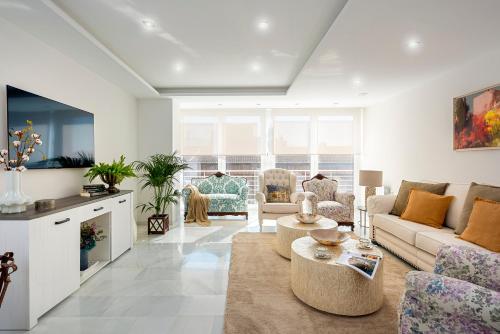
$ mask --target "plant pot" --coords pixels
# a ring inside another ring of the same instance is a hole
[[[4,173],[5,183],[5,187],[6,191],[0,198],[0,207],[1,213],[17,213],[26,211],[27,205],[32,202],[31,198],[23,193],[22,188],[22,173],[18,171],[7,171]]]
[[[160,215],[154,215],[149,217],[148,220],[148,234],[165,234],[169,229],[169,218],[168,214],[162,214]]]
[[[80,271],[83,271],[89,268],[88,256],[89,250],[85,249],[80,249]]]
[[[99,176],[104,183],[108,184],[108,188],[107,189],[108,193],[118,193],[121,191],[115,186],[117,183],[117,179],[116,175],[112,174],[104,174]]]

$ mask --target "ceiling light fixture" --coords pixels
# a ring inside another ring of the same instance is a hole
[[[143,26],[146,30],[150,30],[150,31],[155,29],[156,28],[156,24],[153,20],[149,19],[143,19],[141,22]]]
[[[361,92],[360,91],[359,96],[364,96],[368,95],[368,92]]]
[[[406,44],[408,49],[411,51],[415,51],[419,50],[422,46],[422,42],[419,40],[414,38],[409,40],[408,40]]]
[[[268,31],[270,26],[269,22],[265,20],[262,20],[258,22],[257,25],[258,30],[262,31],[263,32]]]
[[[183,63],[182,62],[178,62],[174,64],[173,68],[175,72],[179,73],[183,71],[184,71],[185,67]]]
[[[252,63],[250,67],[253,72],[259,72],[261,69],[261,65],[258,63]]]
[[[353,80],[353,84],[356,86],[360,86],[362,83],[361,79],[359,78],[354,78]]]

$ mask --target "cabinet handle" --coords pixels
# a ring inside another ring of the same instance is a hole
[[[97,207],[99,208],[94,208],[93,211],[96,212],[101,210],[105,208],[103,207]]]
[[[55,224],[56,225],[64,224],[65,223],[70,221],[70,218],[66,218],[66,219],[60,221],[56,221]]]
[[[126,202],[126,199],[124,199],[122,200],[119,201],[120,204]]]

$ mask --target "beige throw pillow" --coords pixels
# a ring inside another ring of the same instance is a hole
[[[433,184],[429,183],[414,182],[403,180],[399,189],[394,206],[390,214],[401,216],[405,209],[407,205],[410,192],[412,189],[423,190],[438,195],[443,195],[446,190],[448,183],[437,183]]]
[[[485,199],[495,201],[500,201],[500,187],[488,185],[479,184],[472,182],[469,188],[464,204],[455,232],[457,234],[462,234],[467,226],[473,207],[475,199],[479,197]]]

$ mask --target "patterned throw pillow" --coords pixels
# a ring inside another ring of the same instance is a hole
[[[267,202],[272,203],[289,203],[290,201],[290,188],[285,186],[271,185],[266,185],[267,191]]]

